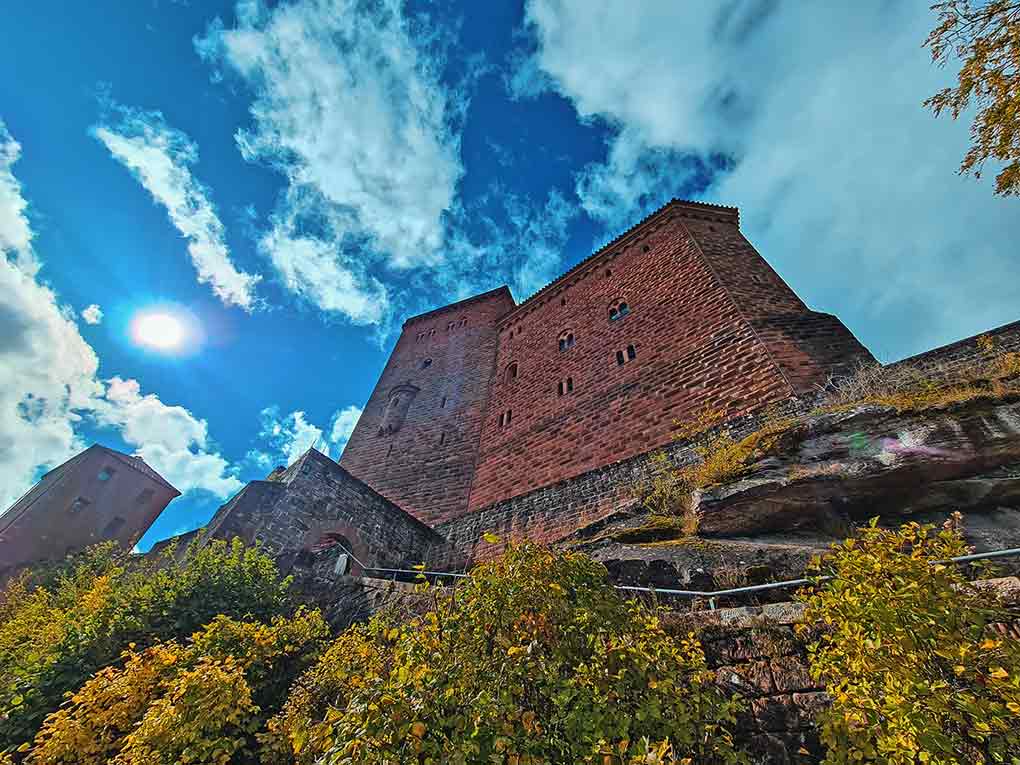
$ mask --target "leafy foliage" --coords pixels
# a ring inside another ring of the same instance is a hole
[[[217,542],[189,553],[180,565],[169,556],[140,562],[108,545],[99,546],[57,568],[42,571],[34,581],[29,573],[9,584],[0,611],[0,748],[13,749],[33,738],[45,716],[57,708],[66,693],[75,691],[96,671],[114,661],[130,643],[145,647],[164,640],[187,636],[218,615],[267,620],[288,610],[289,581],[281,578],[272,560],[255,548],[247,548],[237,539],[231,543]]]
[[[605,569],[582,555],[553,553],[530,545],[511,547],[502,559],[476,567],[467,581],[450,595],[436,595],[433,607],[418,619],[400,624],[382,614],[366,626],[347,632],[297,684],[281,714],[270,722],[266,750],[280,761],[344,763],[546,763],[732,763],[746,761],[734,748],[726,726],[733,722],[737,704],[719,695],[695,637],[670,638],[660,627],[656,614],[635,603],[623,602],[605,582]]]
[[[971,126],[972,144],[961,164],[960,172],[972,172],[979,177],[983,165],[989,158],[1007,163],[996,178],[996,193],[1002,195],[1020,195],[1020,2],[1012,0],[944,0],[932,6],[938,15],[938,23],[925,42],[935,61],[941,65],[957,57],[962,61],[956,87],[945,88],[923,102],[937,116],[948,110],[954,119],[969,108],[973,101],[978,111]]]
[[[880,763],[896,765],[1018,762],[1020,751],[1020,644],[988,630],[990,624],[1012,618],[987,591],[976,591],[957,568],[936,562],[966,553],[961,536],[951,523],[936,533],[932,527],[909,523],[897,531],[880,529],[873,523],[856,537],[836,546],[821,566],[834,578],[801,595],[806,602],[805,625],[816,623],[824,627],[820,639],[809,647],[812,677],[824,683],[833,700],[832,708],[821,716],[821,738],[828,748],[826,763]]]
[[[28,757],[29,764],[76,765],[172,765],[176,763],[215,763],[250,762],[254,753],[255,733],[261,728],[267,709],[258,701],[282,698],[288,685],[328,636],[328,627],[318,612],[299,611],[292,619],[278,617],[269,625],[220,616],[194,635],[186,647],[172,640],[137,653],[133,648],[123,654],[124,667],[107,667],[99,672],[71,697],[69,704],[47,718]]]

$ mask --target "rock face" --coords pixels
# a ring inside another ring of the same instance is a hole
[[[699,493],[693,500],[701,516],[697,538],[682,539],[679,530],[633,505],[590,539],[575,538],[567,543],[604,562],[618,583],[712,590],[801,576],[808,559],[876,515],[882,525],[894,526],[909,520],[939,524],[955,511],[963,513],[967,540],[979,551],[1020,547],[1020,400],[986,398],[947,408],[900,413],[889,407],[869,405],[805,415],[784,434],[774,450],[730,480]],[[1004,562],[1015,571],[1020,559]]]

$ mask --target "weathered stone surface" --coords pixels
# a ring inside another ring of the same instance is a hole
[[[801,722],[799,710],[795,704],[793,696],[789,694],[751,699],[750,704],[756,726],[765,731],[788,731],[797,729]]]
[[[810,676],[806,662],[796,656],[787,656],[780,659],[773,659],[771,663],[772,673],[777,690],[784,692],[799,691],[816,688],[815,684]]]
[[[716,671],[717,681],[726,686],[738,691],[743,694],[769,694],[775,691],[771,668],[768,661],[758,660],[744,664],[721,666]]]

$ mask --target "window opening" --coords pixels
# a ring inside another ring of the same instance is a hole
[[[113,476],[116,471],[110,467],[104,467],[97,475],[98,480],[104,482],[109,480]]]
[[[562,352],[567,350],[573,347],[575,343],[575,339],[573,333],[568,331],[561,333],[559,340],[559,350]]]
[[[636,358],[636,351],[634,345],[627,345],[627,356],[628,360],[632,360]]]
[[[69,508],[69,512],[76,513],[85,509],[85,508],[92,503],[86,498],[79,496],[74,499]]]
[[[441,446],[445,444],[445,432],[442,432],[440,436],[439,443]]]
[[[622,366],[625,362],[623,351],[616,351],[616,358],[618,365]]]
[[[618,300],[610,306],[609,313],[609,317],[610,321],[615,321],[624,317],[630,313],[629,305],[624,300]]]
[[[432,358],[427,358],[423,360],[422,364],[422,368],[427,368],[431,366],[432,362]]]
[[[104,528],[102,532],[103,539],[111,539],[117,535],[126,523],[125,519],[118,516],[113,518]]]
[[[140,505],[145,505],[149,503],[154,495],[154,490],[150,488],[146,488],[140,493],[136,499],[136,503]]]
[[[510,383],[517,379],[518,375],[518,364],[515,362],[513,362],[507,366],[505,373],[505,382]]]
[[[445,395],[442,399],[441,404],[441,408],[445,408],[447,403],[448,399]]]

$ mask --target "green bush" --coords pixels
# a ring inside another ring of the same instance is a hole
[[[179,565],[168,555],[155,560],[140,560],[102,544],[60,566],[42,571],[34,578],[30,573],[9,584],[0,607],[0,749],[12,750],[33,738],[45,716],[57,708],[67,693],[75,691],[96,671],[114,661],[132,643],[143,648],[168,639],[186,637],[220,614],[266,621],[289,610],[289,580],[281,578],[272,560],[255,548],[247,548],[239,541],[215,542],[200,550],[192,550]]]
[[[967,552],[962,538],[950,523],[939,531],[912,522],[895,531],[877,528],[874,522],[857,537],[838,544],[816,568],[834,578],[801,595],[807,606],[803,631],[820,625],[821,638],[808,647],[812,676],[825,684],[833,706],[820,717],[821,737],[828,750],[825,763],[882,763],[886,765],[976,765],[1020,762],[1020,644],[989,629],[991,624],[1017,618],[997,603],[994,595],[971,586],[957,567],[936,563]]]
[[[311,672],[299,680],[281,714],[269,723],[265,758],[286,762],[374,765],[402,763],[601,763],[733,763],[747,761],[734,747],[726,725],[732,723],[738,705],[718,692],[695,637],[671,638],[660,628],[656,614],[633,602],[624,602],[605,581],[606,569],[582,555],[554,553],[532,546],[511,547],[502,559],[479,566],[451,595],[435,593],[434,606],[421,617],[401,623],[385,615],[342,636]]]
[[[256,733],[273,708],[264,702],[282,698],[291,680],[302,670],[328,635],[328,628],[318,611],[300,611],[292,618],[276,617],[271,624],[240,621],[221,615],[193,636],[186,647],[175,640],[161,643],[140,652],[129,650],[123,656],[123,667],[108,667],[98,672],[59,710],[47,717],[27,757],[30,765],[160,765],[253,762]]]

